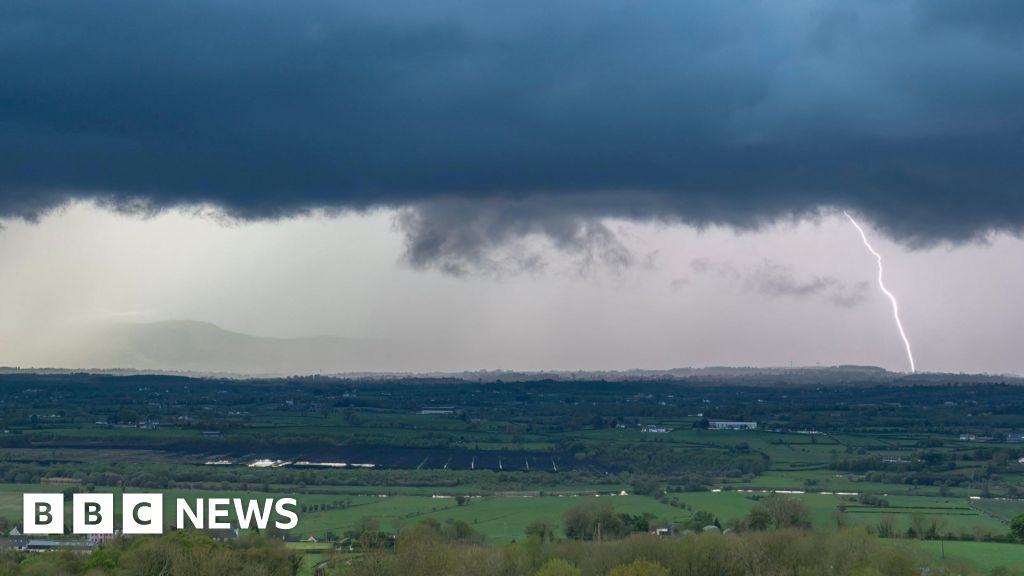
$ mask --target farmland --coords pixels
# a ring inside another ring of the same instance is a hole
[[[389,535],[426,522],[444,526],[459,522],[490,545],[526,541],[528,526],[541,519],[552,525],[554,538],[567,538],[566,514],[586,503],[601,503],[653,527],[685,527],[704,517],[725,528],[742,526],[756,506],[774,493],[783,493],[806,508],[813,529],[861,528],[941,563],[939,541],[945,541],[945,556],[982,572],[1024,563],[1024,544],[1013,543],[1008,524],[1024,510],[1024,445],[1007,440],[1024,430],[1024,388],[999,381],[958,383],[955,378],[882,378],[872,372],[845,372],[841,377],[825,372],[790,378],[772,376],[771,385],[754,376],[629,381],[404,379],[361,380],[321,378],[246,381],[165,376],[60,375],[7,374],[0,377],[3,433],[0,437],[0,519],[9,527],[20,519],[22,492],[163,491],[167,521],[175,498],[297,498],[300,508],[298,529],[282,535],[310,561],[326,559],[332,543],[372,522]],[[712,430],[708,423],[715,420],[758,422],[755,430]]]

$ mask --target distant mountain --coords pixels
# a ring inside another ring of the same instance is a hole
[[[51,342],[42,365],[59,368],[125,368],[181,372],[232,373],[247,375],[279,375],[354,372],[415,372],[441,369],[446,366],[446,356],[436,347],[422,343],[392,340],[369,340],[330,336],[291,338],[259,337],[226,330],[210,323],[191,321],[167,321],[158,323],[116,324],[93,327]]]
[[[76,371],[115,374],[160,373],[200,375],[274,376],[321,374],[358,378],[406,375],[485,382],[490,381],[518,382],[542,380],[569,381],[603,380],[612,381],[683,381],[696,384],[730,383],[757,386],[789,385],[908,384],[965,384],[997,381],[1024,385],[1024,378],[1012,375],[915,373],[889,372],[880,367],[847,365],[814,367],[734,367],[720,366],[662,369],[549,371],[541,370],[462,370],[455,350],[436,343],[380,339],[361,339],[330,336],[291,338],[260,337],[227,330],[210,323],[194,321],[166,321],[153,323],[128,323],[79,326],[39,337],[6,342],[0,349],[0,373],[13,371],[52,372]]]

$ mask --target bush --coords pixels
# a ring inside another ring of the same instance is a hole
[[[799,576],[825,574],[888,576],[920,576],[919,563],[907,549],[887,544],[862,530],[807,531],[789,529],[741,533],[734,536],[704,535],[669,539],[640,535],[604,543],[573,541],[540,545],[534,540],[524,545],[486,546],[447,544],[434,532],[419,526],[403,533],[394,563],[383,561],[381,556],[369,555],[353,559],[349,570],[337,573],[358,576],[665,576],[672,574],[692,576],[738,576],[753,574],[783,574]]]
[[[751,511],[746,522],[748,527],[755,530],[791,528],[809,528],[811,524],[809,512],[804,504],[798,500],[777,495],[773,495],[760,501]]]
[[[669,570],[658,563],[645,560],[637,560],[629,564],[616,567],[609,574],[609,576],[669,576]]]
[[[1024,514],[1020,514],[1014,518],[1011,524],[1011,532],[1019,539],[1024,540]]]
[[[565,560],[558,558],[554,558],[545,563],[537,572],[535,576],[581,576],[583,572]]]

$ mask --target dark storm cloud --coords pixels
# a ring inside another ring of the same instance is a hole
[[[741,269],[730,263],[704,258],[695,258],[690,263],[690,270],[696,275],[713,275],[737,284],[745,291],[768,297],[821,298],[833,305],[842,308],[853,308],[864,302],[870,285],[866,282],[860,282],[849,284],[832,276],[813,276],[803,279],[798,277],[790,267],[765,259],[757,266],[750,269]],[[687,280],[678,285],[684,285]]]
[[[628,259],[592,220],[605,215],[748,226],[837,206],[861,212],[894,236],[909,242],[970,239],[991,230],[1021,231],[1024,215],[1024,18],[1019,2],[945,0],[783,3],[748,0],[676,2],[298,2],[9,0],[0,5],[0,215],[31,217],[75,197],[86,197],[133,210],[211,202],[242,218],[269,218],[316,209],[404,206],[411,261],[455,269],[477,259],[483,247],[524,231],[548,234],[565,247],[589,247],[600,259]],[[459,204],[458,219],[439,206]]]
[[[616,271],[632,266],[638,259],[599,216],[610,213],[595,208],[594,204],[605,206],[606,202],[595,202],[596,197],[589,197],[586,206],[566,202],[566,197],[515,199],[464,199],[440,198],[402,210],[395,221],[406,237],[406,258],[413,266],[436,268],[457,275],[472,271],[497,273],[540,270],[548,264],[543,254],[527,246],[516,246],[516,240],[541,235],[562,251],[574,254],[576,267],[583,274],[598,264]]]
[[[832,276],[814,276],[807,279],[798,279],[791,268],[771,261],[766,260],[750,273],[746,280],[746,288],[763,295],[778,297],[822,297],[835,306],[843,308],[852,308],[862,303],[865,299],[869,286],[867,282],[860,282],[850,285]]]

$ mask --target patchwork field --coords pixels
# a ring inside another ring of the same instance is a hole
[[[945,559],[961,563],[987,574],[996,567],[1004,567],[1014,569],[1019,569],[1024,566],[1024,545],[986,542],[936,541],[921,541],[917,540],[905,544],[924,552],[933,559]]]
[[[374,524],[389,535],[428,520],[470,531],[465,540],[500,544],[524,541],[527,524],[547,519],[557,539],[567,537],[566,512],[585,503],[609,502],[617,513],[647,518],[623,525],[634,531],[717,521],[726,529],[744,520],[773,491],[797,501],[815,530],[830,531],[839,526],[868,529],[885,543],[912,548],[932,559],[936,541],[921,542],[913,537],[945,538],[947,559],[969,562],[975,572],[1017,563],[1023,545],[986,542],[1010,539],[1009,522],[1024,511],[1024,445],[1009,441],[1011,433],[1024,429],[1024,396],[1020,387],[998,383],[965,387],[950,381],[899,383],[853,382],[845,371],[839,375],[823,372],[799,385],[765,385],[757,376],[743,381],[584,381],[472,382],[457,380],[350,381],[324,378],[241,381],[145,376],[0,376],[3,427],[0,436],[0,516],[9,526],[20,522],[23,492],[65,492],[163,492],[166,521],[173,521],[175,498],[297,498],[300,519],[287,544],[305,557],[304,571],[348,531]],[[757,421],[757,430],[713,430],[710,420]],[[964,406],[986,418],[965,417]],[[818,377],[833,378],[831,386],[821,385]]]

